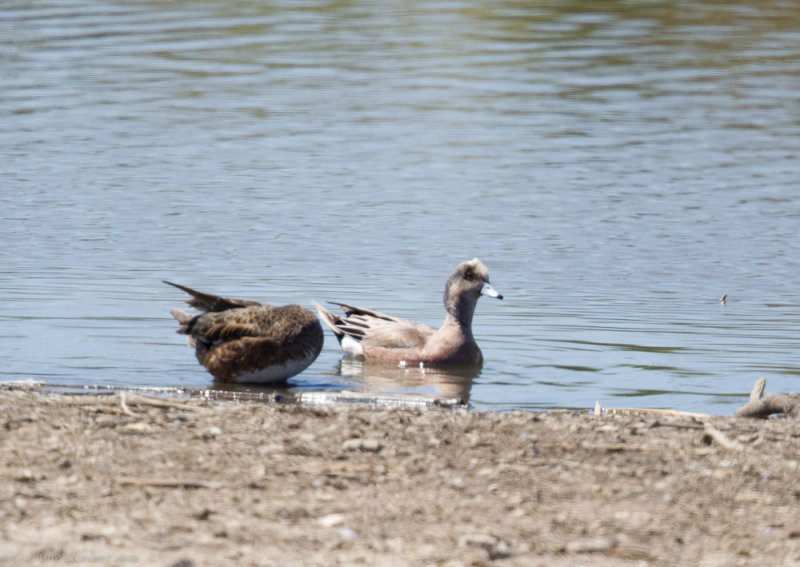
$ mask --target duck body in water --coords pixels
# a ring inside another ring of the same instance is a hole
[[[220,382],[262,384],[282,382],[306,369],[319,355],[324,339],[321,325],[314,313],[297,305],[275,306],[254,301],[226,298],[197,291],[181,285],[165,281],[193,296],[185,302],[203,313],[194,316],[179,309],[172,309],[171,314],[179,323],[178,333],[188,335],[188,345],[194,349],[198,361]]]
[[[314,304],[321,319],[331,328],[345,353],[369,360],[380,360],[388,362],[436,366],[459,365],[481,365],[484,359],[472,333],[472,321],[477,302],[481,295],[500,299],[504,297],[490,285],[488,269],[479,259],[475,258],[457,266],[450,274],[445,287],[444,302],[446,313],[445,321],[439,328],[394,317],[372,310],[339,303],[343,316],[335,314],[315,302]]]

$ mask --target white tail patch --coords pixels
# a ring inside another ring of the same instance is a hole
[[[359,356],[363,356],[363,348],[360,342],[347,335],[342,338],[341,345],[344,352],[351,355]]]

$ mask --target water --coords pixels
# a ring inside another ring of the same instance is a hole
[[[278,303],[338,300],[437,325],[443,320],[441,295],[447,274],[457,263],[478,255],[488,266],[506,301],[480,300],[474,328],[486,360],[483,369],[468,377],[375,368],[343,361],[330,333],[320,358],[289,386],[294,391],[339,389],[467,395],[477,409],[591,408],[598,399],[606,406],[664,407],[729,415],[743,401],[757,377],[766,376],[768,391],[797,391],[800,372],[800,9],[794,0],[605,2],[364,2],[334,3],[230,1],[180,2],[5,2],[0,10],[0,204],[3,244],[0,250],[0,380],[36,378],[52,384],[208,387],[212,382],[174,331],[168,312],[184,298],[160,281],[165,278],[214,293]]]

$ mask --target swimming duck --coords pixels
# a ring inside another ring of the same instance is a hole
[[[225,382],[264,384],[284,381],[306,369],[317,357],[323,345],[323,332],[318,319],[312,312],[297,305],[275,306],[254,301],[234,299],[203,293],[175,283],[163,281],[193,296],[185,303],[204,312],[194,316],[176,308],[170,312],[179,324],[178,333],[188,335],[188,345],[194,349],[199,362],[218,380]]]
[[[369,360],[379,360],[401,364],[446,365],[482,365],[483,356],[473,336],[471,326],[476,303],[481,295],[500,299],[504,297],[489,284],[489,271],[477,257],[457,266],[450,274],[446,284],[444,299],[446,319],[440,328],[401,319],[371,310],[340,303],[333,303],[342,309],[344,316],[334,314],[317,303],[313,302],[321,319],[331,328],[345,353]]]

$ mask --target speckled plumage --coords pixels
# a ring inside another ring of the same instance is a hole
[[[483,295],[503,299],[490,285],[488,269],[479,259],[475,258],[456,267],[450,274],[445,289],[444,302],[447,313],[443,326],[438,328],[397,318],[375,311],[340,303],[344,316],[336,315],[315,302],[315,306],[321,318],[333,331],[345,352],[369,359],[390,362],[422,363],[432,365],[482,365],[483,356],[473,336],[471,326],[475,307],[479,297]]]
[[[178,284],[167,282],[193,296],[186,303],[202,311],[199,315],[194,316],[177,309],[170,311],[180,325],[177,333],[189,335],[189,346],[194,348],[199,362],[218,380],[228,382],[266,383],[283,381],[304,370],[315,360],[322,348],[323,336],[321,325],[313,313],[297,305],[275,306],[253,301],[225,298],[200,292]]]

